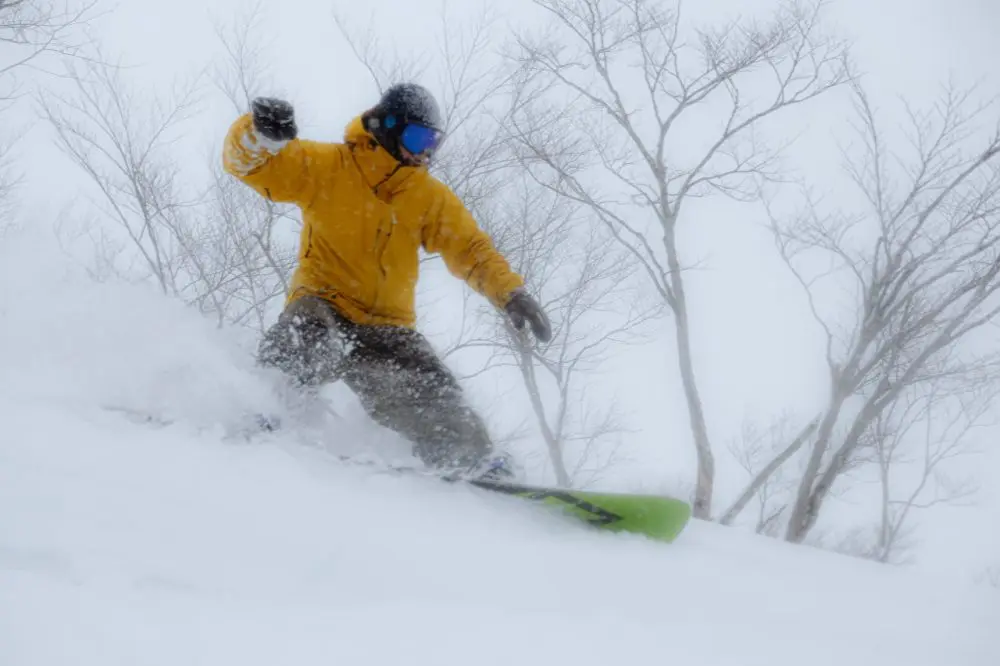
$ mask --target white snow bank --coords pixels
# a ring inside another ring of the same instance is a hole
[[[146,289],[81,282],[54,263],[30,278],[0,262],[0,553],[0,664],[16,666],[336,664],[410,665],[491,664],[814,666],[994,666],[1000,662],[1000,596],[836,555],[774,542],[695,521],[673,546],[594,532],[511,498],[336,464],[277,435],[242,443],[204,425],[267,405],[270,393],[234,340]],[[103,408],[109,402],[169,412],[182,419],[167,428],[139,425]]]
[[[0,251],[0,363],[4,375],[0,390],[67,404],[128,408],[204,422],[236,417],[243,412],[268,404],[267,384],[252,377],[251,358],[232,332],[217,330],[209,320],[195,316],[180,303],[166,298],[152,285],[129,285],[111,282],[95,285],[81,268],[39,233],[13,237]]]

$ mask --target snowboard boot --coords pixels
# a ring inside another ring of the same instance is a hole
[[[521,471],[512,457],[504,452],[499,452],[488,457],[477,466],[471,475],[471,479],[495,483],[515,483],[521,475]]]

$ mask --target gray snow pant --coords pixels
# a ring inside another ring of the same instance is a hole
[[[332,305],[319,297],[303,296],[291,303],[261,341],[258,357],[260,365],[281,369],[302,387],[317,387],[341,378],[359,398],[369,416],[378,423],[399,433],[414,443],[414,453],[427,465],[442,469],[467,469],[476,465],[492,452],[492,445],[485,424],[466,402],[458,381],[438,357],[426,339],[415,330],[394,326],[367,326],[354,323],[336,311]]]

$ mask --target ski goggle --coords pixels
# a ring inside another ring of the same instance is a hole
[[[435,151],[441,143],[443,136],[442,132],[426,126],[418,124],[408,123],[404,128],[400,136],[400,142],[405,149],[412,154],[418,155],[427,151]]]

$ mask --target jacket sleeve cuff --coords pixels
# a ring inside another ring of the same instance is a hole
[[[271,158],[278,154],[290,141],[284,140],[276,141],[260,135],[253,126],[252,121],[248,114],[233,130],[227,150],[228,164],[232,173],[236,175],[245,176],[251,174],[262,166]]]
[[[516,275],[513,275],[508,287],[503,291],[496,295],[494,302],[499,309],[505,309],[513,297],[517,292],[525,290],[523,279]]]
[[[247,134],[255,141],[257,149],[265,151],[272,155],[276,154],[289,143],[289,140],[276,140],[270,139],[260,134],[251,126]]]

